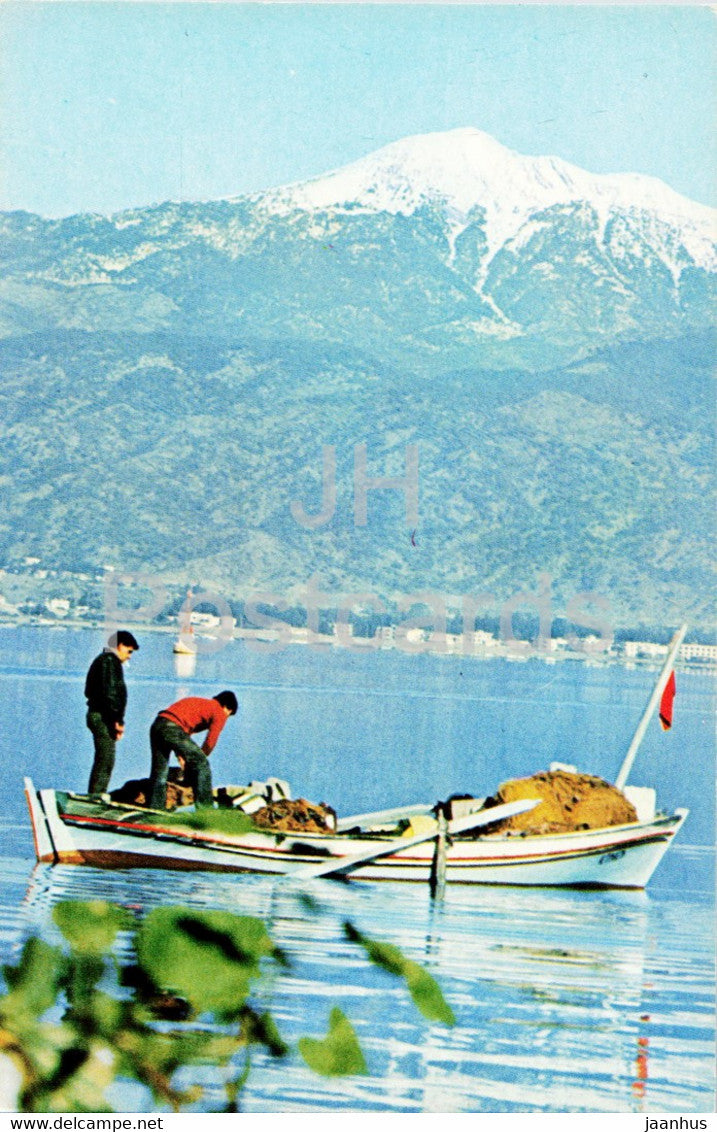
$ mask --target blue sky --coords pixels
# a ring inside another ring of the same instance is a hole
[[[210,199],[252,191],[320,174],[410,134],[475,125],[521,153],[557,155],[594,172],[638,172],[656,175],[687,196],[714,205],[717,194],[717,160],[715,152],[715,18],[707,6],[380,5],[93,2],[10,2],[0,3],[0,209],[22,208],[53,217],[87,210],[106,213],[169,199]]]

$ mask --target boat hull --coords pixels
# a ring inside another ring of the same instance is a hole
[[[161,815],[118,807],[109,807],[80,800],[70,809],[61,805],[64,796],[53,790],[38,790],[26,779],[26,790],[38,860],[67,864],[81,864],[110,869],[151,868],[292,875],[324,861],[336,861],[337,875],[350,875],[352,880],[430,882],[435,850],[433,842],[401,848],[401,837],[384,835],[279,834],[260,830],[232,836],[162,824]],[[450,883],[494,885],[644,888],[688,814],[678,809],[673,815],[606,829],[542,835],[462,835],[449,843],[446,855],[446,880]],[[379,858],[351,868],[350,858],[372,848],[385,850]],[[340,873],[341,860],[346,859],[346,873]]]

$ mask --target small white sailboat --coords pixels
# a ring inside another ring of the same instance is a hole
[[[189,630],[183,631],[176,639],[173,646],[173,653],[179,655],[196,655],[196,645],[191,637],[192,631],[191,626]]]
[[[197,652],[196,642],[194,638],[194,633],[193,626],[191,622],[191,591],[187,591],[187,600],[179,615],[180,632],[173,645],[173,654],[180,655],[195,656]]]

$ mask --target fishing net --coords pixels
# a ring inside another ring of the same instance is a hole
[[[251,815],[256,826],[273,830],[322,833],[334,831],[336,824],[336,815],[334,810],[322,803],[314,803],[299,797],[299,799],[284,799],[270,803]]]
[[[142,778],[128,781],[110,792],[110,797],[112,801],[130,805],[145,807],[149,805],[150,787],[150,778]],[[191,805],[194,801],[194,793],[191,787],[184,785],[181,779],[182,773],[180,768],[170,767],[168,775],[166,802],[166,810],[171,811],[177,808]]]
[[[494,796],[486,801],[486,807],[519,800],[538,797],[542,800],[533,810],[495,823],[490,832],[516,831],[537,834],[603,828],[637,821],[637,811],[617,788],[598,777],[559,770],[538,773],[530,777],[508,781],[502,784]]]

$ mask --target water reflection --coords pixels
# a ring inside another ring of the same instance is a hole
[[[649,1077],[649,1067],[648,1063],[649,1053],[649,1038],[643,1033],[639,1033],[637,1040],[637,1050],[635,1058],[635,1079],[632,1083],[632,1090],[635,1097],[639,1102],[644,1102],[647,1094],[647,1084]],[[640,1015],[639,1020],[641,1024],[650,1023],[650,1014]],[[644,1111],[644,1104],[640,1103],[637,1107],[638,1111]]]
[[[176,874],[168,891],[151,870],[116,873],[68,867],[38,866],[33,870],[22,907],[23,930],[52,935],[51,908],[59,899],[110,899],[141,914],[158,904],[179,902],[260,916],[292,961],[290,971],[275,972],[258,990],[261,1008],[270,1010],[292,1045],[302,1034],[323,1035],[331,1006],[339,1005],[354,1022],[371,1070],[368,1078],[329,1081],[313,1077],[296,1056],[279,1064],[258,1057],[244,1105],[250,1111],[310,1111],[349,1110],[422,1112],[583,1111],[593,1112],[708,1111],[712,1105],[709,910],[652,901],[645,893],[451,888],[439,905],[424,890],[410,885],[343,885],[320,880],[310,888],[312,900],[284,878]],[[417,1014],[402,983],[374,967],[346,939],[342,925],[348,918],[367,934],[392,942],[434,973],[456,1013],[455,1029],[429,1024]],[[679,997],[659,955],[668,934],[677,968],[685,968]],[[703,948],[695,947],[694,933],[702,931]]]
[[[174,651],[173,656],[174,671],[177,677],[184,679],[191,677],[195,674],[197,659],[195,652],[179,653]]]
[[[0,955],[8,962],[31,930],[53,936],[51,908],[61,898],[114,900],[142,913],[160,903],[178,902],[260,915],[294,962],[258,992],[288,1040],[325,1034],[330,1006],[336,1003],[352,1018],[365,1048],[371,1075],[349,1080],[317,1080],[295,1056],[283,1063],[258,1060],[244,1106],[258,1112],[351,1110],[413,1112],[587,1111],[706,1112],[714,1106],[712,899],[713,682],[707,673],[683,673],[679,727],[645,738],[637,781],[660,786],[660,803],[690,807],[689,823],[644,894],[449,888],[441,905],[416,886],[316,883],[310,890],[320,907],[314,915],[287,882],[268,878],[32,867],[33,847],[20,781],[26,773],[40,786],[83,789],[91,759],[91,741],[85,725],[83,686],[88,663],[104,644],[104,633],[0,627],[0,739],[8,772],[0,779],[2,862],[0,873]],[[326,655],[298,647],[261,655],[236,640],[220,652],[203,654],[194,672],[174,666],[197,660],[172,655],[172,635],[145,633],[130,672],[127,733],[118,751],[116,782],[147,775],[148,729],[158,710],[185,694],[214,695],[219,687],[236,687],[241,703],[239,720],[211,757],[215,782],[249,781],[277,774],[308,799],[326,799],[342,814],[446,796],[459,789],[485,794],[503,780],[576,755],[589,772],[613,778],[653,681],[645,670],[532,664],[406,656],[384,651],[370,657],[340,649]],[[436,975],[459,1020],[452,1031],[423,1022],[399,981],[376,969],[344,937],[345,918],[368,934],[396,944]],[[116,1107],[132,1111],[139,1103],[127,1087]],[[221,1093],[208,1069],[208,1108]],[[685,776],[683,751],[690,750],[690,774]]]

